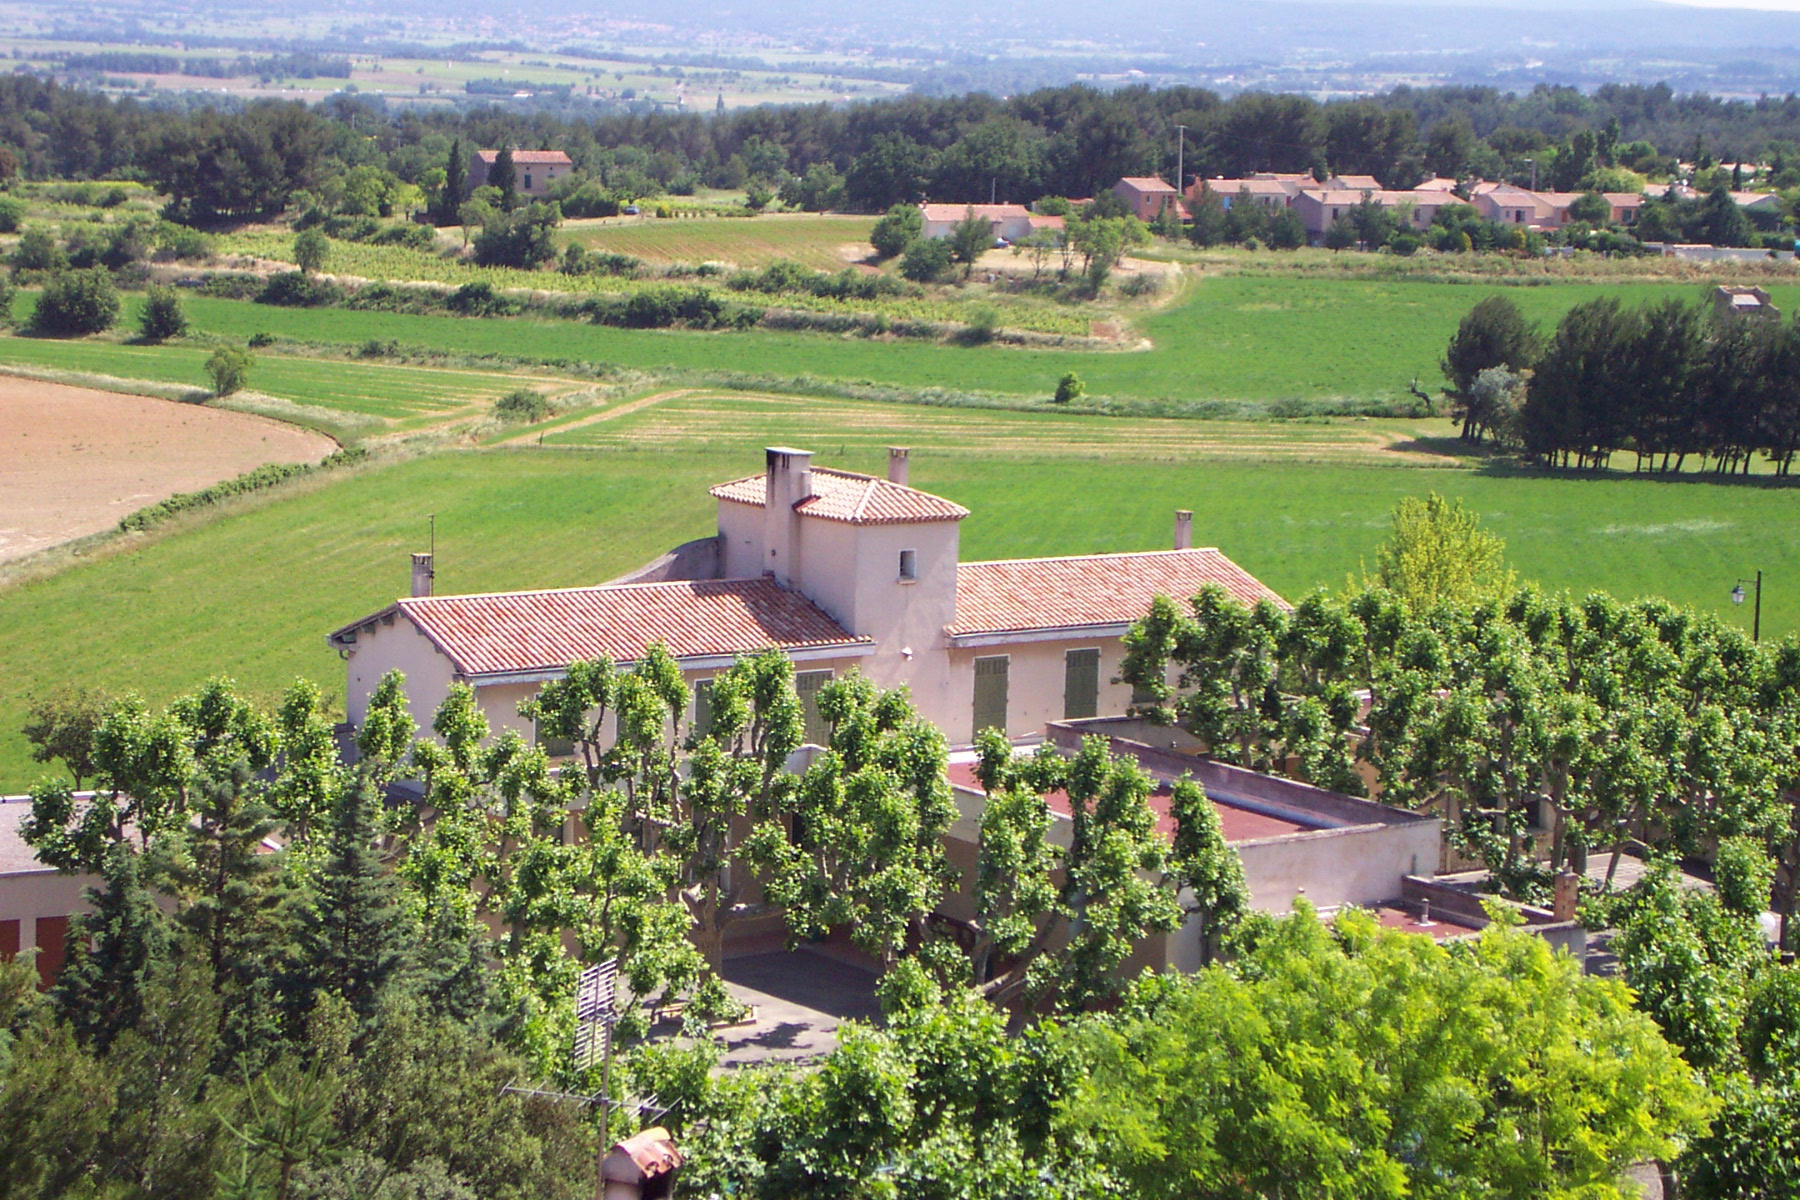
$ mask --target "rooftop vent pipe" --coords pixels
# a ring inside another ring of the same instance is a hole
[[[909,485],[909,447],[889,447],[887,477],[890,482],[904,486]]]
[[[1174,539],[1174,550],[1187,550],[1192,548],[1193,544],[1192,524],[1193,520],[1193,513],[1189,510],[1177,510],[1175,516]]]
[[[415,598],[432,596],[435,575],[434,566],[434,555],[430,553],[413,553],[412,557],[411,580],[411,596]]]

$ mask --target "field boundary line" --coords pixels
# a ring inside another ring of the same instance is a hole
[[[662,391],[603,410],[570,423],[552,428],[537,427],[525,429],[510,437],[489,444],[510,445],[547,433],[561,434],[585,426],[610,420],[639,411],[664,401],[691,395],[700,389],[685,388]]]
[[[203,387],[116,376],[105,373],[32,366],[0,361],[0,374],[48,383],[83,387],[129,395],[137,395],[180,403],[201,404],[213,398],[212,393]]]

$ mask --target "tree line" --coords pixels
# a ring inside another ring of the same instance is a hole
[[[1776,159],[1778,186],[1800,186],[1800,100],[1747,101],[1673,95],[1666,87],[1610,86],[1590,95],[1544,85],[1522,96],[1482,88],[1398,89],[1375,99],[1319,103],[1305,97],[1248,93],[1228,99],[1198,88],[1096,90],[1077,85],[1000,98],[978,93],[861,103],[756,108],[720,114],[656,113],[579,118],[492,108],[391,112],[380,99],[340,93],[314,107],[265,100],[246,104],[116,100],[21,73],[0,82],[0,164],[34,177],[139,178],[177,195],[198,219],[232,219],[269,214],[298,190],[321,190],[357,166],[388,172],[400,183],[431,190],[454,140],[468,147],[524,146],[565,149],[585,176],[639,197],[708,186],[794,186],[797,195],[873,213],[928,197],[943,202],[1034,201],[1045,195],[1091,197],[1125,175],[1175,175],[1178,125],[1187,126],[1183,175],[1238,177],[1258,171],[1373,174],[1386,186],[1407,187],[1431,174],[1531,182],[1534,165],[1546,185],[1568,190],[1607,182],[1606,171],[1669,172],[1678,156],[1709,166],[1716,155]]]
[[[1789,474],[1800,445],[1800,327],[1772,315],[1719,313],[1711,306],[1672,299],[1627,308],[1617,298],[1601,297],[1572,307],[1547,338],[1506,296],[1492,296],[1479,302],[1461,321],[1442,363],[1453,411],[1463,424],[1462,437],[1477,443],[1487,436],[1548,466],[1606,467],[1615,453],[1633,452],[1635,469],[1678,473],[1692,456],[1718,473],[1748,472],[1759,453],[1783,476]]]
[[[1092,739],[1071,759],[983,738],[977,759],[985,800],[975,878],[958,882],[941,841],[956,812],[944,775],[946,746],[904,698],[850,675],[819,694],[828,743],[798,775],[784,769],[805,722],[789,664],[775,653],[747,658],[713,681],[700,709],[668,655],[653,646],[634,668],[580,662],[525,707],[542,732],[573,750],[565,767],[511,732],[492,737],[467,688],[454,688],[420,738],[397,674],[384,679],[356,736],[360,762],[342,765],[320,692],[298,683],[268,712],[217,681],[163,709],[78,692],[38,705],[28,737],[68,777],[36,787],[26,835],[46,863],[101,878],[59,983],[40,1000],[24,963],[0,966],[0,1189],[9,1196],[434,1198],[591,1195],[595,1121],[582,1107],[505,1087],[595,1095],[602,1077],[569,1062],[574,974],[583,963],[617,958],[623,995],[614,1098],[656,1097],[687,1159],[684,1192],[768,1198],[883,1194],[978,1198],[1219,1193],[1458,1197],[1471,1179],[1509,1195],[1612,1188],[1626,1166],[1647,1157],[1673,1161],[1712,1135],[1710,1093],[1620,983],[1592,978],[1504,920],[1456,952],[1347,911],[1327,925],[1307,907],[1280,921],[1249,912],[1241,872],[1202,790],[1185,780],[1173,789],[1174,837],[1157,834],[1148,777]],[[845,1024],[836,1050],[816,1064],[720,1071],[706,1022],[738,1015],[716,972],[726,930],[758,899],[780,904],[796,943],[839,929],[880,963],[884,1027]],[[1772,1079],[1791,1067],[1790,970],[1744,993],[1739,1012]],[[1198,919],[1213,962],[1192,976],[1125,978],[1119,969],[1144,936]],[[957,928],[932,915],[947,887],[969,887],[977,919]],[[1048,795],[1061,790],[1075,813],[1073,839],[1053,837]],[[610,1123],[615,1136],[639,1122],[626,1107]]]

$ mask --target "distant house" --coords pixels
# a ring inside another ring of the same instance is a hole
[[[1123,200],[1133,215],[1146,222],[1154,221],[1166,209],[1173,209],[1178,217],[1185,215],[1180,202],[1181,194],[1175,187],[1158,177],[1127,177],[1119,180],[1111,189],[1112,193]]]
[[[1218,197],[1223,207],[1228,210],[1247,194],[1249,200],[1271,212],[1290,206],[1302,187],[1301,178],[1310,186],[1311,176],[1295,178],[1268,178],[1261,175],[1245,178],[1222,178],[1198,180],[1190,186],[1186,194],[1190,210],[1201,201],[1205,193],[1210,192]]]
[[[1407,227],[1415,232],[1429,229],[1439,209],[1464,203],[1451,193],[1437,190],[1418,190],[1398,191],[1359,189],[1353,190],[1324,187],[1303,190],[1295,197],[1292,206],[1299,214],[1310,241],[1318,243],[1331,223],[1366,201],[1371,201],[1402,219]]]
[[[1454,192],[1458,185],[1456,180],[1440,177],[1434,177],[1418,184],[1412,191],[1431,191]]]
[[[1037,216],[1023,206],[1014,204],[925,204],[919,205],[923,221],[922,237],[939,239],[948,237],[955,226],[971,214],[989,220],[995,239],[1015,242],[1039,228],[1061,228],[1061,218]]]
[[[515,169],[515,189],[518,194],[542,198],[547,194],[552,182],[573,172],[573,162],[563,151],[541,151],[513,150],[512,157]],[[486,185],[492,168],[499,155],[499,150],[478,150],[472,157],[469,168],[468,187],[472,190]]]
[[[1371,175],[1361,174],[1335,175],[1325,181],[1324,187],[1328,190],[1343,190],[1376,192],[1384,190],[1376,178]]]

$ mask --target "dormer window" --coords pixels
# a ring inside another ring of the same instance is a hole
[[[916,550],[910,549],[900,550],[899,559],[899,573],[898,577],[901,582],[917,581],[916,567]]]

